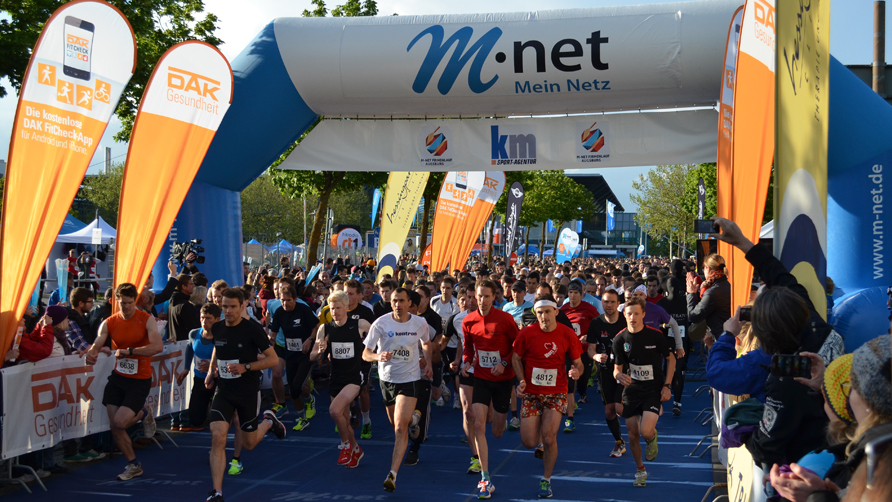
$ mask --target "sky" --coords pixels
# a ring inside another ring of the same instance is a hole
[[[233,60],[264,26],[277,17],[295,17],[311,7],[309,0],[256,0],[248,3],[243,0],[204,0],[205,10],[214,13],[219,18],[217,36],[225,42],[219,48],[228,59]],[[662,3],[671,3],[663,0],[538,0],[450,0],[446,2],[432,2],[428,0],[378,0],[379,15],[410,15],[516,12],[543,10]],[[873,0],[833,0],[831,4],[831,21],[830,38],[831,54],[844,64],[869,64],[872,58]],[[574,172],[599,173],[603,175],[627,211],[636,210],[629,197],[632,191],[632,182],[653,166],[604,169],[574,170]],[[104,163],[105,147],[111,147],[113,162],[124,162],[128,144],[115,142],[112,137],[120,128],[120,123],[114,116],[89,167],[88,173],[98,172]],[[0,101],[0,159],[6,160],[17,100],[14,92]],[[892,36],[886,36],[886,54],[892,54]],[[327,5],[331,9],[342,2],[335,0]],[[4,78],[0,83],[10,91],[9,82]]]

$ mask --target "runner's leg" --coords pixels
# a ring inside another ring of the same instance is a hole
[[[280,404],[286,403],[285,394],[285,385],[283,377],[285,369],[285,358],[280,357],[277,365],[272,368],[272,375],[271,384],[274,400],[275,403]]]
[[[540,428],[542,440],[544,444],[544,479],[550,480],[558,454],[558,447],[556,437],[562,417],[561,413],[557,410],[545,408],[543,411]]]
[[[638,469],[643,469],[644,465],[642,459],[642,454],[640,442],[641,436],[640,428],[641,416],[635,416],[626,419],[626,423],[629,440],[629,449],[631,450],[633,458]]]
[[[473,395],[473,387],[469,385],[460,385],[459,388],[460,399],[463,411],[463,420],[462,425],[469,445],[471,450],[472,456],[477,456],[478,452],[475,437],[475,419],[474,408],[471,404]]]
[[[128,461],[132,461],[136,458],[130,438],[126,431],[126,429],[137,423],[141,418],[144,412],[135,413],[132,409],[125,407],[107,406],[111,432],[116,444]]]
[[[399,468],[405,454],[408,444],[408,427],[417,404],[417,398],[401,395],[397,395],[394,407],[388,407],[388,415],[394,425],[395,438],[394,447],[392,458],[391,469],[394,473],[398,473]]]
[[[473,439],[475,443],[478,457],[480,461],[482,471],[488,471],[488,448],[486,436],[486,419],[489,406],[481,403],[472,404],[474,419],[474,426]]]
[[[336,423],[338,432],[342,443],[348,442],[352,448],[356,446],[356,441],[353,429],[349,424],[350,418],[350,414],[349,409],[350,405],[359,393],[359,386],[353,384],[349,384],[344,387],[332,401],[329,410],[332,417]]]
[[[212,444],[210,456],[211,471],[213,488],[218,491],[222,491],[222,485],[226,463],[225,450],[230,423],[222,421],[215,421],[210,424],[210,428],[212,436]]]

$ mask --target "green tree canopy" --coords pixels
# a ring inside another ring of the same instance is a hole
[[[122,122],[123,128],[115,137],[115,141],[129,141],[133,124],[142,94],[158,61],[166,50],[180,42],[196,39],[218,47],[224,42],[215,36],[217,17],[211,13],[204,13],[203,0],[106,0],[121,11],[131,24],[135,35],[138,49],[136,71],[125,89],[115,112]],[[20,90],[32,51],[45,24],[54,11],[67,2],[61,0],[0,0],[0,11],[11,19],[0,20],[0,77],[8,77],[16,93]],[[0,97],[6,96],[8,90],[0,85]]]
[[[653,237],[663,238],[678,242],[687,242],[689,246],[696,237],[693,227],[697,214],[695,197],[692,208],[686,198],[686,183],[689,178],[694,177],[694,189],[696,194],[696,181],[699,176],[699,166],[695,164],[682,164],[658,166],[641,176],[632,184],[634,191],[629,197],[638,207],[638,212],[635,217],[635,222]]]

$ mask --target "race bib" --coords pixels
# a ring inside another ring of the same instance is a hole
[[[120,358],[116,360],[116,369],[120,374],[127,375],[135,375],[138,371],[138,360],[133,358]]]
[[[405,345],[401,345],[396,348],[393,352],[392,361],[409,362],[412,355],[412,351],[410,346]]]
[[[501,357],[499,351],[478,351],[478,362],[481,367],[486,368],[493,368],[501,362]]]
[[[636,365],[630,363],[630,375],[633,380],[642,381],[650,381],[654,379],[654,374],[652,365]]]
[[[333,342],[331,352],[333,358],[341,360],[346,359],[352,359],[354,356],[354,343],[348,342]]]
[[[681,338],[685,338],[686,336],[686,327],[680,325],[679,328],[680,336]]]
[[[543,369],[534,367],[531,374],[532,383],[538,386],[552,387],[556,386],[557,376],[557,369]]]
[[[578,338],[581,334],[581,329],[579,324],[577,323],[572,323],[572,326]]]
[[[217,365],[219,376],[224,379],[233,379],[242,377],[240,375],[235,375],[230,372],[228,366],[230,364],[238,364],[239,360],[218,360]]]
[[[286,348],[288,351],[297,352],[302,351],[302,339],[296,338],[286,338]]]

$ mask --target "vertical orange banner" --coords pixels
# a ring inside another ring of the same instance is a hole
[[[24,312],[54,242],[120,97],[135,70],[136,44],[131,26],[121,12],[105,2],[85,0],[68,3],[56,10],[47,22],[34,48],[21,88],[9,150],[0,234],[2,261],[0,265],[0,337],[4,353],[12,344],[17,325]]]
[[[732,138],[734,115],[734,86],[736,79],[736,70],[743,13],[743,5],[735,13],[732,18],[726,43],[725,57],[722,78],[718,130],[717,157],[717,215],[723,217],[730,218],[731,212],[731,206],[734,196],[732,182]],[[731,248],[724,243],[719,241],[720,253],[726,257]]]
[[[774,0],[748,0],[745,4],[741,29],[740,48],[737,60],[734,95],[732,135],[731,202],[729,215],[718,214],[736,221],[745,236],[754,242],[758,242],[773,160],[775,144],[775,89],[776,17]],[[729,280],[732,286],[732,315],[735,307],[746,303],[749,298],[752,279],[752,267],[739,250],[723,245],[720,249],[730,272]],[[728,188],[719,184],[720,193]]]
[[[461,232],[459,240],[453,243],[453,252],[451,260],[452,268],[463,268],[475,243],[492,211],[494,206],[504,191],[506,180],[504,172],[496,171],[486,171],[483,185],[466,220],[461,227]]]
[[[438,198],[434,220],[431,247],[431,271],[442,271],[451,263],[451,268],[459,268],[461,264],[454,263],[455,246],[460,242],[461,236],[477,197],[484,185],[485,173],[477,171],[452,171],[447,173]]]
[[[232,101],[233,77],[229,62],[216,48],[203,42],[187,41],[172,47],[160,59],[143,95],[135,122],[124,173],[118,220],[114,284],[133,283],[142,288],[167,237],[174,220],[220,124]]]

